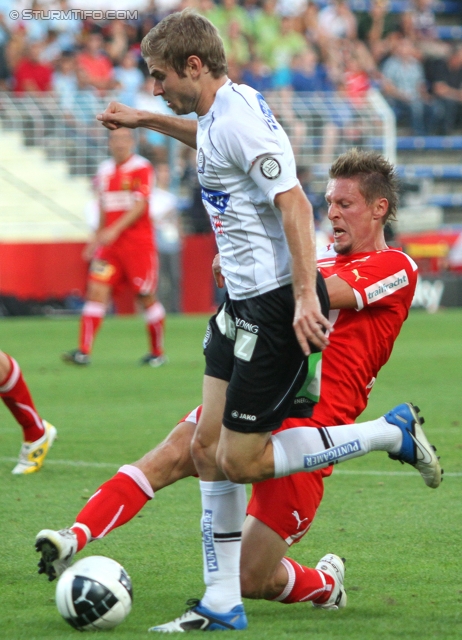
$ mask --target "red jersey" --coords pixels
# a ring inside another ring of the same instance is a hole
[[[28,91],[33,91],[44,92],[51,91],[52,87],[52,80],[53,70],[50,65],[26,59],[22,59],[18,64],[14,73],[13,83],[15,93],[21,93]]]
[[[141,216],[129,227],[122,232],[115,244],[128,242],[138,243],[142,242],[153,243],[152,225],[149,215],[149,198],[151,191],[153,172],[152,167],[148,160],[134,153],[125,163],[117,165],[113,159],[108,159],[101,164],[96,175],[96,183],[99,194],[100,206],[104,216],[104,227],[109,226],[133,207],[137,200],[145,200],[145,208]]]
[[[315,407],[309,423],[318,426],[326,426],[354,422],[366,407],[368,398],[380,369],[389,359],[395,341],[408,314],[414,294],[417,280],[417,266],[412,259],[400,250],[393,249],[342,256],[336,253],[331,244],[318,255],[318,267],[325,278],[336,275],[352,287],[357,301],[357,309],[331,310],[329,317],[334,329],[329,337],[330,343],[322,356],[321,392],[319,402]]]
[[[411,258],[398,249],[389,249],[343,256],[336,253],[331,244],[318,253],[318,267],[324,278],[335,275],[344,280],[353,288],[357,302],[357,309],[330,310],[329,319],[334,329],[329,337],[330,344],[322,353],[320,400],[314,407],[312,418],[286,418],[280,429],[302,426],[331,426],[353,423],[364,410],[379,371],[390,357],[394,343],[409,312],[417,283],[417,266]],[[200,407],[186,417],[188,421],[197,422],[201,409]]]

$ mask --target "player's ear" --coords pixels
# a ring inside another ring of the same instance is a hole
[[[375,202],[374,207],[373,218],[376,219],[381,219],[387,214],[389,205],[388,200],[385,198],[378,198]]]
[[[192,78],[196,79],[204,68],[202,61],[198,56],[190,55],[186,63],[186,70],[188,70]]]

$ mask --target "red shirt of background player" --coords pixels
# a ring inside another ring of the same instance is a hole
[[[19,62],[13,75],[14,83],[14,92],[21,93],[28,91],[33,91],[44,92],[51,91],[52,87],[52,78],[53,70],[51,66],[40,62],[31,60],[26,58]]]
[[[104,227],[109,226],[133,207],[136,200],[146,199],[144,212],[134,223],[124,230],[114,244],[130,243],[141,244],[153,244],[152,223],[149,216],[149,207],[148,203],[152,185],[153,170],[149,161],[134,153],[126,162],[117,165],[113,159],[108,159],[101,164],[96,177],[96,183],[99,193],[100,206],[104,214]]]

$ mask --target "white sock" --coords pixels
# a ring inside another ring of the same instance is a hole
[[[203,514],[201,523],[203,540],[204,581],[206,585],[206,591],[201,603],[206,607],[218,613],[228,612],[237,605],[242,603],[240,585],[240,574],[239,570],[242,528],[245,517],[247,500],[245,486],[225,480],[210,482],[200,481],[202,500]]]
[[[311,471],[358,457],[362,456],[374,450],[379,450],[395,453],[399,452],[402,442],[402,433],[399,428],[387,422],[384,417],[378,419],[357,424],[318,428],[312,427],[300,427],[286,430],[272,436],[275,472],[275,477],[280,477],[303,471]]]

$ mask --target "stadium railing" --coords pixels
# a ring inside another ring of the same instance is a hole
[[[378,91],[372,90],[361,100],[349,100],[345,95],[332,93],[297,93],[285,90],[265,93],[265,98],[290,137],[299,166],[310,167],[315,174],[331,162],[335,156],[354,145],[363,148],[377,148],[393,162],[396,158],[396,128],[393,113]],[[108,156],[107,132],[95,118],[95,114],[103,110],[111,99],[110,94],[101,97],[89,92],[76,92],[70,101],[65,103],[53,94],[28,93],[20,96],[5,92],[0,92],[0,125],[4,131],[19,131],[24,147],[41,147],[49,161],[63,161],[67,164],[69,175],[93,177],[99,163]],[[178,147],[173,147],[175,153],[179,152]]]

